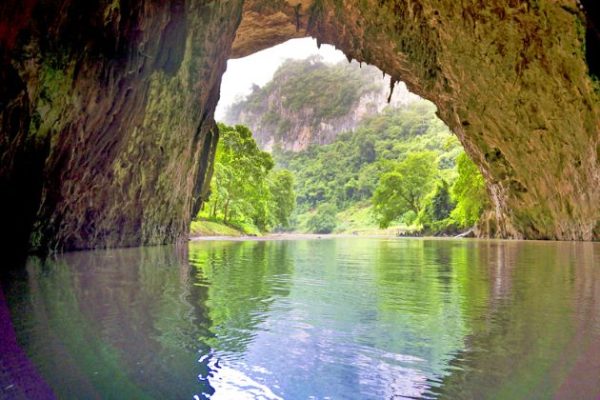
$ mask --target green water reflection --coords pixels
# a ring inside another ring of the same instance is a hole
[[[597,399],[600,395],[600,245],[587,243],[516,242],[348,238],[321,240],[223,242],[196,242],[184,251],[169,247],[74,253],[43,262],[34,258],[28,262],[26,278],[12,281],[5,292],[21,344],[60,398],[201,398],[227,399],[262,398],[309,399],[470,398],[519,399],[552,398]]]

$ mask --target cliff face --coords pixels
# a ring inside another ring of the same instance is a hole
[[[241,2],[139,1],[74,1],[7,1],[0,8],[1,77],[7,84],[0,97],[0,181],[3,245],[23,244],[30,235],[33,248],[82,249],[101,246],[127,246],[173,242],[185,238],[192,211],[206,194],[213,149],[216,143],[212,114],[218,99],[220,80],[241,14]]]
[[[363,118],[378,114],[388,105],[396,107],[419,98],[409,93],[404,85],[400,85],[393,93],[389,104],[390,84],[389,76],[383,79],[381,71],[371,66],[360,66],[357,62],[328,65],[317,57],[304,60],[294,61],[289,60],[280,67],[270,82],[261,88],[256,86],[251,94],[245,99],[230,106],[224,121],[229,124],[243,124],[250,127],[257,142],[263,149],[270,150],[275,147],[293,151],[302,151],[312,144],[321,145],[331,143],[339,133],[353,130]]]
[[[233,42],[233,56],[242,56],[294,36],[312,35],[322,42],[334,44],[352,58],[373,64],[438,106],[440,117],[451,127],[484,174],[495,206],[481,233],[496,236],[521,238],[600,239],[600,87],[590,74],[598,73],[594,50],[598,48],[597,9],[590,1],[561,0],[517,1],[351,1],[323,0],[295,2],[276,1],[205,1],[105,0],[96,2],[65,0],[52,2],[6,0],[0,7],[0,140],[0,215],[4,227],[0,241],[13,250],[30,236],[33,246],[70,249],[162,243],[184,239],[193,210],[206,193],[215,138],[213,117],[221,76]]]

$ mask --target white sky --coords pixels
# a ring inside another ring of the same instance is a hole
[[[215,113],[215,120],[221,120],[225,114],[226,108],[238,98],[246,96],[250,91],[252,84],[263,86],[270,81],[277,68],[287,59],[303,59],[317,54],[323,57],[324,61],[330,63],[336,63],[347,58],[344,54],[330,45],[322,45],[320,49],[317,48],[316,40],[312,38],[291,39],[282,44],[264,50],[243,58],[228,60],[227,69],[222,79],[220,100]]]

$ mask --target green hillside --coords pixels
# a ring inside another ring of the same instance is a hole
[[[483,182],[476,168],[464,168],[460,180],[457,159],[469,167],[473,164],[466,157],[458,140],[435,115],[435,106],[423,100],[398,109],[390,108],[380,115],[366,120],[355,131],[343,133],[331,144],[311,147],[299,153],[276,150],[273,154],[277,166],[291,170],[296,176],[297,207],[293,218],[294,228],[300,231],[378,233],[379,229],[393,227],[389,232],[425,230],[427,234],[443,231],[453,232],[470,225],[479,217],[486,200]],[[460,191],[455,187],[455,182],[475,186]],[[454,207],[470,201],[470,207]]]
[[[238,121],[242,112],[259,114],[263,123],[285,125],[285,121],[281,120],[281,106],[285,111],[296,112],[306,107],[310,107],[315,110],[311,117],[311,123],[318,123],[325,119],[346,115],[363,94],[370,92],[381,90],[383,81],[379,72],[374,67],[365,67],[361,69],[357,65],[343,62],[333,65],[327,64],[317,57],[300,60],[288,60],[280,66],[269,83],[262,87],[255,86],[253,91],[246,99],[232,105],[227,111],[226,122]],[[281,95],[281,104],[266,101],[273,94]]]

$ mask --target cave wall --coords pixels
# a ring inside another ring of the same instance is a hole
[[[280,3],[290,17],[288,25],[298,25],[300,31],[339,48],[350,58],[376,65],[394,79],[405,81],[412,91],[434,102],[438,107],[438,114],[456,134],[485,177],[493,208],[484,217],[479,230],[480,236],[536,239],[591,240],[600,238],[600,83],[594,76],[593,50],[598,43],[597,7],[574,0],[538,1],[471,0],[453,1],[406,0],[352,1],[318,0],[296,12],[292,1]],[[242,56],[257,50],[242,39],[249,28],[263,47],[268,43],[269,31],[256,32],[256,23],[246,22],[246,12],[233,46],[233,55]]]
[[[6,0],[0,6],[0,109],[0,241],[7,250],[30,245],[38,249],[85,249],[94,247],[157,244],[186,239],[190,217],[207,193],[215,142],[213,114],[227,57],[246,55],[293,37],[314,36],[319,42],[334,44],[352,58],[373,64],[438,106],[440,117],[451,127],[484,174],[494,206],[481,225],[481,235],[518,238],[583,240],[600,239],[600,150],[599,83],[592,78],[590,47],[598,25],[593,13],[574,0],[460,0],[368,0],[354,1],[322,0],[285,1],[281,0],[213,1],[104,0],[96,2],[81,0]]]
[[[241,17],[242,1],[204,1],[110,0],[10,1],[0,5],[0,74],[4,87],[0,93],[0,218],[3,222],[1,242],[8,249],[27,247],[28,238],[33,249],[86,249],[95,247],[147,245],[173,242],[186,239],[191,215],[207,194],[212,158],[217,138],[214,128],[213,112],[218,100],[221,76],[224,71],[232,40]]]

